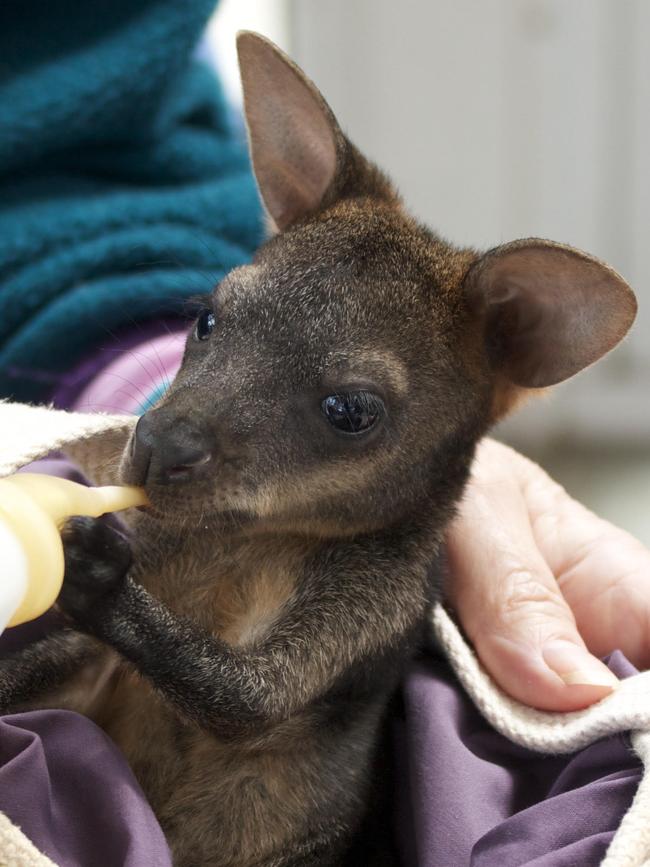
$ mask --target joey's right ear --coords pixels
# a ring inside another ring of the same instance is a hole
[[[272,219],[281,231],[297,220],[310,214],[320,207],[337,174],[346,143],[333,114],[315,86],[293,62],[270,41],[253,32],[243,31],[238,34],[237,45],[244,96],[244,105],[249,135],[252,163],[263,201]]]
[[[521,388],[541,388],[561,382],[596,361],[616,346],[629,330],[635,318],[637,306],[634,294],[624,279],[606,264],[578,250],[553,242],[532,238],[509,243],[488,252],[472,265],[465,280],[465,294],[474,312],[481,317],[486,350],[491,367],[513,386]]]

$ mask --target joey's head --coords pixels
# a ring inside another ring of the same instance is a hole
[[[238,43],[253,167],[274,232],[250,265],[234,270],[215,289],[196,320],[177,379],[162,400],[140,420],[122,461],[123,480],[145,485],[157,517],[168,522],[234,518],[243,525],[337,536],[382,528],[426,511],[445,521],[460,494],[477,440],[526,393],[563,381],[613,348],[630,328],[637,304],[626,282],[604,263],[566,246],[536,239],[516,241],[485,253],[453,247],[408,216],[390,182],[348,142],[320,94],[302,72],[272,44],[255,34],[243,33]]]

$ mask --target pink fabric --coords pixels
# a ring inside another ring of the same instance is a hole
[[[79,393],[70,408],[82,412],[112,412],[132,414],[140,414],[150,407],[172,382],[181,364],[186,337],[186,329],[180,329],[151,338],[144,336],[142,342],[128,349],[115,348],[113,357]]]

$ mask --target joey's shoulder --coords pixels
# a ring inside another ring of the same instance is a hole
[[[306,565],[314,565],[319,572],[333,572],[340,571],[348,573],[372,574],[379,573],[388,575],[419,578],[429,573],[431,569],[431,564],[437,560],[440,544],[440,533],[426,526],[404,525],[374,533],[361,535],[322,544],[308,561]]]

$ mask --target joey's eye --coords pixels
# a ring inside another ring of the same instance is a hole
[[[366,391],[355,392],[332,395],[324,399],[321,405],[322,411],[332,426],[342,433],[349,434],[361,434],[371,429],[385,412],[385,408],[383,402],[378,396]]]
[[[202,341],[208,339],[216,324],[216,318],[214,313],[210,310],[205,309],[199,316],[196,323],[194,333],[195,339]]]

